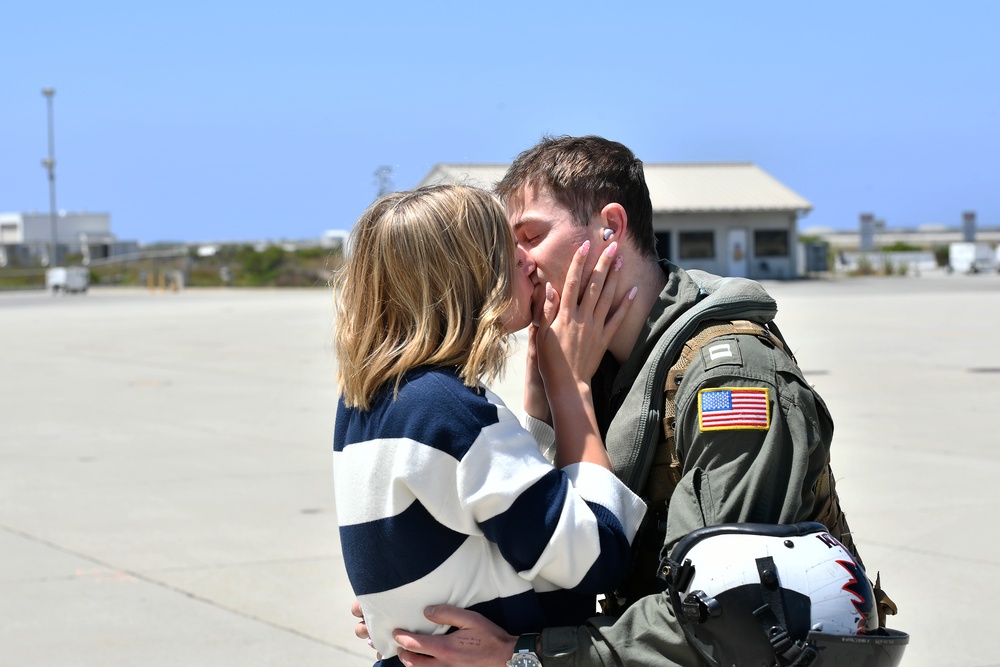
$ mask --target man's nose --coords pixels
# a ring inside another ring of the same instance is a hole
[[[519,254],[519,258],[522,263],[522,268],[528,276],[535,272],[536,267],[534,262],[530,255],[524,249],[519,246],[518,248]]]

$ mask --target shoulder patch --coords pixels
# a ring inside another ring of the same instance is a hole
[[[731,365],[742,366],[743,364],[739,344],[735,337],[728,337],[728,338],[712,340],[707,343],[701,348],[700,353],[707,370],[722,365]]]
[[[769,389],[762,387],[725,387],[699,390],[698,405],[699,427],[701,432],[724,430],[767,430],[770,425],[770,412]]]

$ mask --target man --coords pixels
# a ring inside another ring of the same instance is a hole
[[[649,502],[648,522],[637,540],[633,567],[623,584],[604,601],[604,614],[577,628],[547,628],[538,636],[512,637],[474,613],[445,606],[427,609],[429,619],[459,628],[452,634],[432,637],[397,631],[401,660],[407,667],[477,665],[500,667],[516,650],[536,653],[544,667],[635,664],[702,665],[701,658],[689,644],[657,577],[661,554],[692,530],[724,523],[787,524],[817,520],[856,554],[837,496],[828,462],[834,425],[824,403],[807,382],[774,326],[775,303],[756,282],[684,270],[656,256],[651,204],[641,162],[622,144],[594,136],[547,138],[518,157],[495,190],[504,201],[516,241],[536,263],[534,282],[562,288],[572,253],[586,239],[599,250],[616,241],[622,263],[617,305],[632,285],[639,285],[635,300],[594,379],[593,390],[599,423],[617,475]],[[537,391],[525,393],[531,431],[546,430],[547,408]],[[538,376],[528,368],[529,386]]]

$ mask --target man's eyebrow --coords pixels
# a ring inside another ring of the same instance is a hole
[[[533,223],[538,222],[542,220],[542,218],[536,216],[529,215],[520,217],[514,224],[511,229],[516,232],[526,225]]]

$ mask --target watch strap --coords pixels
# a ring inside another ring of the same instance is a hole
[[[521,653],[528,652],[535,653],[537,641],[539,634],[537,633],[520,634],[515,646],[515,653]]]

